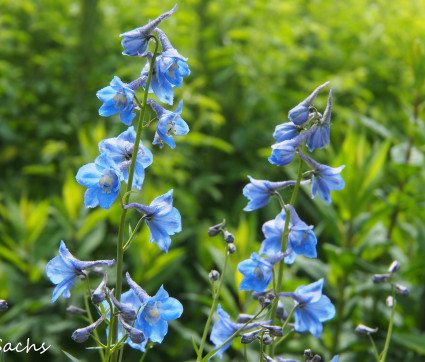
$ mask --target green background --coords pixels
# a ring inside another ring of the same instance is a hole
[[[298,335],[281,345],[277,354],[302,360],[302,351],[308,347],[329,361],[332,353],[340,353],[342,362],[373,360],[368,339],[352,332],[359,322],[379,329],[375,339],[379,349],[383,347],[390,311],[384,304],[390,289],[388,285],[372,285],[371,275],[384,272],[394,258],[403,264],[395,279],[410,289],[411,296],[399,298],[388,361],[425,361],[425,196],[423,104],[425,71],[425,3],[417,0],[355,0],[337,1],[181,0],[177,12],[160,26],[180,53],[188,58],[191,74],[175,92],[175,102],[184,99],[183,117],[192,129],[188,135],[177,138],[176,150],[153,148],[154,127],[148,128],[141,139],[154,153],[154,162],[147,170],[142,192],[133,199],[145,203],[173,188],[175,205],[182,215],[183,231],[174,237],[168,255],[149,243],[145,227],[126,255],[124,267],[149,294],[154,295],[161,284],[185,305],[182,318],[172,323],[163,344],[149,353],[147,361],[190,361],[195,357],[190,338],[201,335],[211,302],[207,275],[211,268],[221,268],[225,246],[220,238],[208,238],[208,227],[226,218],[228,229],[235,234],[238,251],[232,257],[220,303],[234,318],[240,310],[251,312],[256,308],[248,293],[237,291],[241,276],[236,270],[237,264],[258,249],[263,237],[260,226],[279,212],[277,201],[258,211],[247,213],[242,211],[247,201],[241,193],[248,177],[278,181],[293,178],[297,166],[275,167],[268,162],[274,126],[287,121],[287,112],[320,84],[329,80],[334,91],[330,148],[313,152],[314,159],[332,166],[347,165],[342,174],[346,184],[345,190],[332,193],[332,206],[311,197],[310,187],[303,188],[296,205],[300,217],[314,226],[319,241],[317,261],[300,257],[292,267],[285,270],[284,287],[289,291],[325,276],[325,292],[337,307],[337,316],[326,324],[320,341],[309,335]],[[8,353],[0,357],[6,361],[66,360],[62,348],[85,362],[99,357],[95,351],[85,351],[93,342],[78,345],[70,339],[72,331],[85,325],[83,320],[64,312],[69,303],[82,307],[83,283],[73,286],[71,301],[61,298],[54,304],[49,303],[53,286],[45,275],[45,264],[56,255],[61,239],[80,260],[114,258],[120,208],[85,210],[83,202],[84,187],[77,184],[74,177],[78,169],[98,156],[97,143],[104,138],[114,137],[126,129],[117,116],[102,118],[97,114],[101,103],[94,94],[116,75],[127,83],[138,77],[145,60],[122,55],[119,34],[140,26],[173,7],[174,1],[138,1],[0,0],[0,298],[8,300],[9,310],[0,314],[0,335],[3,344],[30,341],[53,345],[45,355]],[[240,344],[235,342],[223,360],[241,360]],[[126,347],[124,361],[138,360],[141,354]],[[328,96],[325,89],[314,103],[323,111]],[[250,360],[258,360],[259,345],[255,342],[249,347]],[[138,216],[131,215],[133,227]],[[290,190],[283,195],[289,201]],[[110,287],[115,279],[111,271]]]

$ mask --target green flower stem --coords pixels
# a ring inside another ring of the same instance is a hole
[[[391,338],[393,325],[395,313],[396,303],[397,305],[395,297],[396,295],[394,286],[392,286],[392,293],[393,303],[392,307],[390,320],[388,330],[384,347],[384,349],[381,354],[381,358],[380,358],[379,362],[385,362],[389,347]]]
[[[290,205],[294,206],[298,195],[299,189],[303,174],[303,164],[304,162],[301,158],[299,161],[299,165],[297,178],[293,193],[290,201]],[[281,250],[286,250],[287,239],[288,229],[289,231],[290,213],[286,211],[285,222],[285,226],[284,230],[282,234],[282,243]],[[277,290],[274,290],[275,294],[279,293],[281,288],[283,277],[284,264],[284,260],[279,261],[277,285]],[[274,321],[276,319],[275,314],[276,316],[277,302],[273,307],[272,312],[272,317]],[[274,345],[272,345],[271,350],[271,357],[274,358]]]
[[[128,180],[126,192],[123,198],[123,204],[127,204],[129,199],[130,193],[132,186],[133,178],[138,150],[142,132],[143,130],[143,120],[145,115],[148,93],[156,58],[158,53],[159,41],[155,36],[152,35],[148,37],[155,41],[155,47],[144,92],[142,107],[139,114],[139,118],[135,140],[134,147],[135,152],[133,152],[130,166],[128,174]],[[118,235],[117,252],[117,263],[116,278],[115,297],[119,302],[122,290],[122,275],[124,246],[124,233],[127,210],[123,208],[122,211]],[[118,328],[117,317],[112,316],[111,320],[112,340],[112,344],[117,344]],[[112,362],[116,362],[118,357],[118,350],[115,350],[111,357]]]
[[[294,313],[296,308],[297,308],[297,305],[294,305],[289,314],[282,327],[282,330],[284,330],[287,326]],[[289,331],[287,334],[279,338],[273,345],[272,351],[274,352],[274,348],[275,348],[282,342],[287,338],[292,331]]]
[[[213,301],[209,315],[203,332],[202,339],[200,344],[198,356],[197,361],[200,361],[202,357],[202,354],[205,343],[214,312],[215,312],[217,306],[220,293],[223,283],[227,266],[228,261],[229,253],[227,250],[227,245],[226,247],[226,254],[222,271],[217,289],[213,292]]]
[[[379,362],[379,354],[375,343],[371,334],[368,334],[369,339],[373,348],[374,355],[377,362]]]
[[[89,321],[90,325],[94,323],[94,320],[91,312],[90,307],[88,300],[88,299],[91,294],[90,285],[89,281],[88,276],[86,276],[86,280],[87,292],[84,297],[85,308],[86,308]],[[96,329],[93,332],[95,339],[94,337],[95,341],[97,338],[97,343],[99,346],[99,341],[100,341],[98,333]],[[105,361],[104,352],[100,349],[99,348],[99,353],[102,361]]]
[[[107,345],[105,353],[105,361],[108,361],[110,356],[111,351],[112,333],[108,333]],[[113,314],[113,307],[109,297],[106,299],[109,305],[110,311],[110,316],[114,315]],[[102,304],[101,307],[103,311],[105,316],[105,321],[106,319],[106,313],[104,310]],[[110,321],[109,324],[110,326]],[[111,317],[110,318],[111,320]]]
[[[260,351],[259,362],[262,362],[263,358],[264,348],[264,342],[263,340],[265,331],[264,330],[261,334],[260,343]]]
[[[124,251],[125,251],[130,247],[131,243],[133,240],[143,220],[145,220],[145,216],[143,216],[138,222],[136,225],[136,226],[128,240],[124,246]]]
[[[151,349],[153,347],[153,343],[148,343],[145,349],[145,351],[142,356],[139,362],[143,362],[150,348]]]
[[[244,353],[244,362],[248,362],[247,349],[247,345],[245,344],[243,345]]]
[[[264,309],[264,306],[258,313],[244,324],[241,328],[236,331],[223,343],[218,347],[212,351],[207,354],[207,355],[200,361],[205,362],[221,349],[221,348],[233,339],[239,335],[239,333],[243,331],[247,325],[253,321],[261,314]]]

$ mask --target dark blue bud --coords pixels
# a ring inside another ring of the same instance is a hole
[[[209,279],[214,282],[215,281],[217,281],[220,277],[220,273],[216,270],[211,270],[209,274]]]
[[[92,331],[96,329],[103,321],[105,316],[101,316],[97,321],[90,325],[84,328],[81,328],[74,331],[71,337],[75,342],[81,343],[86,341],[89,337]]]
[[[267,325],[261,326],[269,331],[268,332],[273,336],[280,337],[284,336],[283,335],[283,330],[281,326],[276,326],[270,325],[272,326]]]
[[[273,344],[273,338],[269,335],[267,334],[263,336],[263,344],[265,345],[269,345]]]
[[[228,231],[226,229],[224,232],[224,238],[225,242],[229,243],[233,243],[235,239],[234,235]]]
[[[371,328],[362,324],[360,324],[355,328],[355,332],[360,335],[369,335],[372,333],[376,333],[378,330],[378,328]]]
[[[133,309],[131,304],[127,303],[122,303],[117,300],[111,291],[108,290],[108,295],[111,301],[112,302],[119,313],[124,319],[128,321],[132,321],[137,319],[137,312]]]
[[[142,331],[133,327],[127,323],[125,321],[122,317],[122,315],[118,316],[119,321],[123,327],[126,331],[128,336],[133,343],[139,344],[145,341],[145,337]]]
[[[222,223],[212,226],[208,229],[208,235],[211,237],[217,236],[219,234],[224,230],[222,229],[225,224],[225,221],[222,222]]]
[[[102,281],[93,293],[91,298],[93,303],[96,304],[98,304],[104,301],[106,297],[106,293],[105,291],[107,280],[107,274],[105,273]]]
[[[376,284],[387,282],[389,277],[392,275],[388,274],[374,274],[372,278],[373,283]]]
[[[85,314],[86,312],[85,310],[75,306],[71,305],[67,307],[66,311],[72,314]]]
[[[0,310],[7,310],[8,308],[7,302],[4,300],[0,300]]]
[[[410,293],[410,291],[405,286],[398,284],[394,283],[393,286],[395,287],[396,293],[404,296],[408,296]]]
[[[257,330],[247,333],[241,336],[241,343],[244,344],[249,344],[251,343],[258,338],[258,334],[262,332],[262,329],[257,329]]]
[[[236,249],[236,247],[233,243],[229,243],[227,246],[227,251],[230,255],[231,254],[235,253]]]
[[[242,313],[238,315],[236,322],[239,323],[246,323],[250,321],[255,316],[251,315]]]
[[[396,261],[396,260],[392,262],[388,269],[388,272],[392,273],[392,274],[396,272],[400,269],[401,265],[398,261]]]

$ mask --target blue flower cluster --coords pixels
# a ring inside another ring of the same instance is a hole
[[[144,112],[149,105],[157,115],[158,122],[152,144],[162,147],[164,143],[173,149],[177,146],[173,136],[181,136],[189,133],[189,127],[181,117],[183,101],[179,103],[177,109],[173,112],[166,109],[152,99],[147,99],[147,94],[153,92],[159,101],[172,105],[174,98],[173,88],[182,86],[183,78],[191,74],[186,59],[171,44],[164,32],[158,28],[161,22],[171,16],[177,10],[177,6],[142,27],[121,34],[124,55],[141,57],[147,59],[147,63],[141,71],[141,76],[129,83],[125,83],[116,75],[109,85],[99,90],[96,95],[103,103],[99,109],[99,115],[104,116],[120,115],[120,121],[129,127],[116,137],[102,140],[98,145],[100,155],[92,162],[81,167],[76,174],[76,181],[87,188],[84,197],[85,208],[101,207],[108,210],[117,199],[123,180],[127,185],[122,204],[123,209],[135,209],[142,213],[150,232],[150,243],[155,242],[162,251],[168,252],[171,242],[170,236],[182,230],[180,213],[173,205],[173,189],[154,199],[149,206],[135,203],[128,204],[129,194],[132,188],[141,190],[145,177],[145,169],[153,163],[153,156],[150,150],[144,146],[140,139],[142,129],[147,126],[143,121]],[[104,320],[109,321],[112,315],[118,319],[118,340],[112,343],[122,343],[121,338],[126,335],[125,343],[136,349],[144,351],[148,342],[161,343],[168,330],[167,322],[179,318],[184,310],[181,303],[174,298],[170,298],[162,286],[152,298],[126,274],[130,290],[117,297],[107,287],[107,274],[91,296],[92,302],[104,308],[96,308],[101,315],[99,319],[88,326],[75,331],[71,337],[78,342],[84,342],[90,335]],[[111,266],[115,260],[104,260],[85,262],[76,259],[61,241],[59,254],[48,263],[46,268],[47,276],[56,286],[53,292],[52,303],[62,295],[65,299],[70,297],[70,289],[79,277],[86,278],[86,269],[97,266]],[[145,90],[142,105],[137,97],[136,92],[142,86]],[[133,128],[132,123],[138,109],[141,113],[139,124]],[[147,51],[150,40],[156,42],[154,54]],[[118,252],[123,254],[126,248],[119,242]],[[117,266],[117,274],[123,273],[121,267]],[[126,245],[129,246],[133,236],[131,235]]]

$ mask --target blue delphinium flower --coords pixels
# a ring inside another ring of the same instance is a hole
[[[120,34],[120,37],[124,37],[121,43],[125,50],[121,54],[132,56],[138,56],[145,52],[147,48],[149,40],[149,36],[156,27],[164,20],[172,15],[177,9],[177,4],[171,10],[161,15],[154,20],[143,26],[124,33]]]
[[[132,155],[134,151],[134,145],[136,134],[133,125],[117,137],[103,140],[99,143],[99,151],[103,153],[107,152],[114,164],[114,168],[121,171],[120,180],[124,180],[127,184],[128,180],[128,167],[130,166]],[[132,186],[138,189],[141,189],[144,180],[145,172],[145,168],[152,164],[153,158],[151,151],[144,146],[140,140],[135,166]]]
[[[159,77],[164,77],[172,86],[181,87],[182,83],[183,77],[190,75],[190,71],[187,63],[187,59],[178,53],[177,51],[171,44],[164,32],[161,29],[157,28],[155,30],[158,34],[163,50],[162,54],[157,58],[158,66],[156,69],[159,71]]]
[[[245,186],[243,190],[243,194],[247,197],[249,201],[247,205],[243,210],[246,211],[252,211],[260,208],[266,205],[273,194],[276,191],[296,184],[296,181],[273,182],[265,180],[257,180],[248,175],[250,183]],[[301,182],[302,185],[306,184],[312,181],[306,180]]]
[[[150,242],[152,243],[156,242],[159,248],[167,253],[171,242],[170,236],[181,231],[181,216],[178,210],[172,206],[173,201],[172,197],[173,191],[172,189],[165,194],[154,199],[149,206],[142,205],[142,204],[133,203],[122,206],[126,209],[134,208],[138,211],[144,213],[144,219],[150,231]]]
[[[130,125],[135,115],[133,112],[134,104],[134,90],[129,85],[122,82],[119,77],[115,76],[114,77],[109,86],[102,88],[95,95],[104,103],[99,110],[99,115],[104,116],[110,116],[120,112],[120,121],[127,125]]]
[[[314,100],[317,96],[320,90],[330,83],[326,82],[314,90],[312,94],[299,104],[295,107],[289,111],[288,116],[291,121],[297,125],[300,125],[304,123],[308,120],[310,112],[310,107]]]
[[[325,111],[323,117],[319,117],[317,125],[318,126],[315,132],[308,137],[306,144],[311,153],[316,147],[320,149],[329,144],[330,134],[330,125],[332,106],[332,88],[329,94],[327,106]]]
[[[214,324],[210,337],[211,342],[215,345],[216,349],[220,346],[230,337],[238,330],[244,326],[244,323],[236,323],[232,321],[228,313],[223,310],[220,304],[218,304],[217,309],[217,313],[220,319]],[[228,349],[233,341],[233,339],[220,348],[216,353],[217,357],[221,359],[223,356],[224,351]],[[258,327],[260,325],[267,325],[271,324],[271,320],[259,323],[251,323],[246,326],[243,331]]]
[[[152,342],[161,343],[168,331],[168,326],[167,322],[179,318],[183,312],[183,306],[177,299],[169,297],[168,293],[164,289],[162,285],[155,296],[151,297],[138,285],[133,281],[128,273],[126,273],[127,282],[141,303],[140,311],[135,323],[134,327],[142,331],[146,338],[149,338]]]
[[[154,140],[152,144],[159,144],[161,148],[165,142],[170,148],[174,149],[176,145],[174,138],[173,139],[172,134],[179,136],[187,134],[189,132],[189,128],[186,122],[182,119],[180,115],[182,111],[183,101],[181,100],[176,111],[172,112],[165,109],[152,99],[148,99],[148,103],[159,117]]]
[[[114,169],[114,164],[107,153],[103,153],[95,159],[95,162],[87,164],[81,167],[77,173],[76,178],[78,183],[88,188],[85,193],[84,198],[85,207],[88,208],[99,206],[106,209],[109,209],[117,197],[120,189],[119,174],[120,174],[119,170]]]
[[[276,254],[281,251],[282,238],[282,234],[284,230],[285,226],[285,218],[286,214],[284,209],[276,217],[276,218],[267,222],[263,224],[262,230],[265,237],[261,245],[259,253],[260,255],[264,255],[271,256]]]
[[[323,295],[322,294],[324,280],[323,278],[313,283],[306,286],[301,286],[296,289],[294,293],[278,293],[278,296],[290,297],[294,299],[295,304],[297,307],[294,312],[295,320],[294,329],[300,333],[308,331],[317,338],[319,338],[323,329],[322,323],[333,318],[335,315],[335,307],[327,296]]]
[[[59,251],[60,255],[55,257],[49,261],[46,267],[46,273],[51,282],[57,286],[54,289],[51,302],[55,302],[61,294],[65,298],[70,298],[70,289],[79,275],[85,276],[84,270],[97,266],[110,266],[114,264],[115,260],[82,261],[75,258],[66,247],[64,242],[61,240]]]
[[[317,258],[316,244],[317,246],[317,238],[312,230],[314,226],[309,226],[302,221],[298,216],[294,208],[290,205],[286,205],[287,210],[289,210],[290,214],[290,224],[287,245],[287,251],[292,250],[285,259],[285,263],[291,264],[295,261],[296,255],[303,255],[310,258]]]
[[[280,252],[270,257],[266,258],[261,257],[255,252],[251,254],[250,259],[243,261],[239,263],[237,268],[240,273],[245,275],[240,284],[239,290],[247,290],[245,291],[253,290],[257,292],[263,292],[271,282],[273,275],[273,265],[277,263],[287,255]]]
[[[271,146],[273,150],[272,151],[272,155],[268,158],[269,162],[278,166],[283,166],[291,163],[295,155],[296,147],[300,146],[312,133],[314,133],[317,128],[317,125],[313,125],[310,129],[300,134],[292,139],[283,141],[279,143],[276,143]]]
[[[345,187],[345,183],[340,173],[345,167],[345,165],[335,168],[330,167],[326,165],[320,164],[314,160],[307,156],[299,153],[301,159],[303,159],[309,166],[313,168],[312,187],[312,198],[314,199],[318,191],[320,196],[323,200],[329,204],[333,201],[331,200],[330,191],[334,191],[343,189]]]
[[[290,140],[296,137],[300,132],[303,129],[291,122],[287,122],[276,126],[273,135],[277,142],[275,143],[281,143],[279,142]]]

